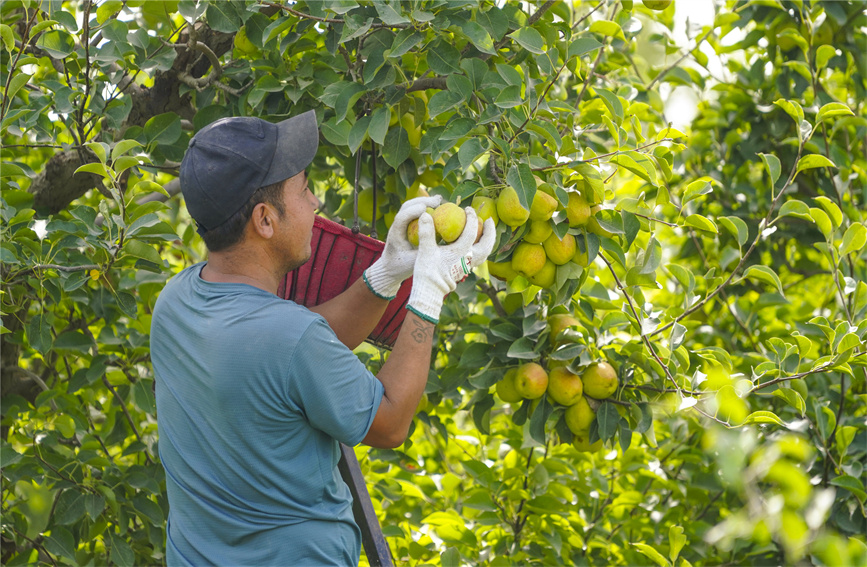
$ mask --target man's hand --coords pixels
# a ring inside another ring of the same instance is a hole
[[[413,285],[407,305],[408,309],[426,321],[437,323],[445,296],[456,288],[457,282],[469,274],[470,268],[466,262],[466,257],[470,254],[477,232],[478,225],[476,212],[470,206],[466,210],[467,221],[463,233],[454,243],[437,247],[433,218],[425,212],[419,218],[419,252],[415,263]]]
[[[363,273],[363,279],[372,293],[381,298],[389,300],[395,297],[403,281],[412,275],[418,252],[408,241],[406,235],[408,223],[420,217],[428,207],[435,208],[443,201],[441,195],[431,197],[418,197],[405,202],[397,214],[389,230],[382,256]]]

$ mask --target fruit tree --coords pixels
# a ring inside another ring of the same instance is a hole
[[[498,227],[496,251],[445,302],[428,385],[409,439],[399,450],[356,449],[396,564],[573,565],[866,564],[867,358],[867,16],[860,1],[772,0],[733,1],[251,0],[7,0],[0,4],[0,135],[2,139],[2,453],[2,563],[7,564],[163,564],[167,502],[158,445],[148,341],[152,306],[167,279],[206,254],[178,194],[178,165],[193,133],[222,116],[259,116],[273,121],[315,108],[321,131],[320,150],[309,174],[326,216],[383,239],[401,202],[423,193],[443,195],[441,237],[466,220],[455,208],[472,204]],[[366,344],[356,353],[375,371],[389,353]]]

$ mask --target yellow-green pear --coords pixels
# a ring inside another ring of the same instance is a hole
[[[563,341],[557,338],[563,330],[572,327],[581,327],[581,324],[579,320],[570,314],[556,314],[548,316],[549,334],[551,342],[556,345]]]
[[[528,277],[536,274],[543,268],[547,259],[542,245],[524,242],[520,242],[516,247],[512,255],[511,264],[513,270],[519,274]]]
[[[483,222],[489,218],[493,219],[495,226],[499,221],[496,203],[491,197],[484,196],[476,194],[473,198],[471,205],[476,212],[479,220]]]
[[[566,208],[566,213],[570,227],[582,226],[588,223],[591,215],[590,205],[581,193],[577,192],[569,192],[569,199]]]
[[[558,203],[556,199],[547,193],[537,190],[533,199],[530,210],[529,219],[535,221],[546,221],[552,217],[557,208]]]
[[[578,434],[589,429],[595,418],[595,413],[585,398],[581,396],[578,401],[568,407],[565,412],[564,416],[566,424],[570,431],[574,434]]]
[[[531,220],[529,223],[529,229],[524,235],[523,240],[530,243],[541,244],[550,236],[553,230],[549,221],[546,220],[542,221],[537,221]]]
[[[496,392],[502,401],[509,403],[515,403],[521,401],[523,398],[521,394],[516,390],[515,383],[515,376],[517,373],[517,368],[512,368],[507,370],[503,377],[496,385]]]
[[[540,287],[547,288],[553,286],[556,280],[556,265],[548,259],[546,259],[545,263],[541,269],[536,273],[526,277],[531,283]]]
[[[533,400],[540,398],[545,394],[548,384],[548,376],[543,367],[533,361],[522,365],[518,368],[514,378],[516,390],[522,397]]]
[[[564,235],[563,240],[559,238],[556,233],[552,233],[543,243],[547,258],[557,265],[563,265],[572,260],[575,254],[576,244],[574,236],[570,234]]]
[[[582,375],[582,382],[584,386],[584,392],[586,395],[596,399],[604,399],[609,397],[616,392],[618,385],[618,380],[616,370],[608,363],[604,361],[592,364],[586,369]]]
[[[499,219],[510,227],[515,228],[524,224],[529,218],[530,212],[522,206],[516,190],[510,186],[502,190],[499,195],[496,202],[496,208]]]
[[[466,224],[466,212],[454,203],[447,202],[437,207],[432,214],[436,233],[445,242],[450,243],[456,240],[460,236],[464,229]]]
[[[495,262],[489,260],[487,263],[488,270],[491,276],[504,281],[509,281],[515,278],[518,274],[512,267],[511,261]]]
[[[583,385],[579,376],[570,371],[565,367],[559,367],[550,369],[547,393],[557,403],[566,406],[570,406],[576,403],[581,399],[583,392]]]

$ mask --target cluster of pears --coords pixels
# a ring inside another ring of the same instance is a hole
[[[561,238],[555,230],[552,218],[559,209],[564,211],[570,228],[584,227],[587,231],[609,236],[599,225],[594,216],[599,207],[591,205],[585,196],[584,184],[581,180],[574,190],[568,192],[568,202],[564,207],[555,195],[553,187],[546,182],[539,185],[529,209],[525,209],[521,204],[517,191],[511,185],[502,190],[495,201],[488,197],[476,197],[473,202],[479,212],[488,209],[496,222],[503,222],[514,230],[528,224],[522,239],[514,248],[510,259],[502,262],[487,261],[490,275],[509,282],[518,275],[525,277],[530,283],[544,288],[554,286],[558,267],[573,262],[583,267],[587,267],[589,260],[586,248],[582,250],[574,236],[568,232]]]
[[[432,216],[437,237],[441,242],[448,243],[454,242],[464,231],[467,220],[465,211],[455,203],[447,202],[435,208],[428,207],[426,212]],[[419,246],[418,219],[413,219],[407,226],[407,240],[415,247]],[[476,242],[481,237],[484,221],[479,215]]]
[[[529,362],[508,370],[496,386],[497,395],[506,403],[516,403],[524,399],[535,400],[547,394],[550,401],[566,407],[565,416],[566,425],[572,433],[574,446],[581,451],[597,451],[601,446],[601,441],[590,444],[590,427],[595,418],[595,411],[586,397],[598,400],[608,398],[616,392],[618,385],[617,373],[608,362],[602,361],[588,365],[581,375],[575,374],[565,365],[554,366],[547,371],[537,362]]]

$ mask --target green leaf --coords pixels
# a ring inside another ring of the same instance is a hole
[[[826,157],[819,154],[811,154],[802,157],[798,162],[796,170],[796,173],[808,169],[826,167],[831,167],[836,168],[836,165]]]
[[[655,562],[661,567],[670,567],[670,562],[655,549],[647,544],[639,543],[632,543],[632,545],[647,557]]]
[[[546,439],[545,428],[546,423],[553,410],[553,406],[548,402],[547,397],[543,395],[533,413],[530,420],[529,432],[533,439],[540,443],[544,444]]]
[[[9,83],[9,88],[8,93],[7,100],[11,100],[17,92],[19,90],[29,81],[32,75],[26,73],[20,72],[13,77]]]
[[[115,565],[122,566],[133,566],[135,563],[135,555],[131,547],[124,539],[117,535],[113,531],[109,531],[110,549],[110,559]]]
[[[841,456],[846,454],[848,449],[858,432],[858,428],[853,426],[843,426],[838,428],[835,434],[836,447]]]
[[[684,192],[682,200],[682,205],[684,205],[700,196],[709,194],[713,192],[713,187],[709,178],[702,178],[689,184]]]
[[[862,342],[858,335],[850,332],[842,336],[840,340],[835,349],[836,354],[843,353],[853,348],[861,346]]]
[[[51,326],[48,319],[44,313],[38,313],[32,317],[27,328],[27,337],[31,347],[43,354],[47,353],[51,349],[52,343]]]
[[[428,109],[430,118],[434,118],[442,113],[446,112],[457,106],[463,102],[463,97],[458,93],[447,90],[441,90],[432,95],[428,104]]]
[[[152,246],[139,240],[128,240],[124,245],[123,249],[125,254],[152,262],[161,266],[163,263],[161,256]]]
[[[320,130],[327,141],[338,146],[346,146],[348,136],[351,126],[347,121],[343,121],[337,122],[335,117],[331,117],[320,125]],[[385,154],[385,147],[382,152]],[[407,143],[408,145],[408,136]]]
[[[98,6],[97,11],[97,21],[100,25],[120,11],[123,6],[123,2],[120,0],[107,0]]]
[[[844,235],[840,248],[840,255],[845,256],[852,253],[860,252],[867,242],[867,229],[863,224],[855,223],[849,227]]]
[[[379,16],[382,22],[390,26],[406,24],[410,23],[410,20],[398,12],[395,8],[381,0],[375,0],[374,5]]]
[[[567,58],[579,57],[591,51],[601,48],[603,45],[593,38],[589,37],[582,37],[575,40],[570,43],[567,52]]]
[[[151,414],[156,410],[154,394],[153,393],[153,384],[152,380],[138,379],[133,388],[133,399],[137,407],[143,412]]]
[[[53,518],[56,523],[62,525],[67,525],[75,523],[86,514],[85,503],[83,494],[74,489],[66,489],[61,494],[57,501],[55,514]]]
[[[781,164],[779,159],[775,155],[759,153],[761,154],[758,154],[761,158],[769,175],[771,183],[770,182],[771,187],[774,187],[781,174]]]
[[[533,359],[538,357],[538,355],[534,349],[535,344],[529,337],[521,337],[511,345],[506,355],[511,358],[524,359]]]
[[[740,218],[735,216],[719,217],[718,221],[734,236],[741,247],[746,243],[749,237],[749,230],[747,224]]]
[[[624,115],[623,106],[618,96],[610,91],[602,88],[598,88],[594,91],[601,98],[618,125],[622,123]],[[637,152],[626,152],[616,157],[630,157],[631,161],[636,163],[641,161],[647,157]],[[649,181],[646,176],[639,174],[644,178]],[[618,163],[614,158],[611,162]]]
[[[370,116],[361,116],[351,128],[347,139],[350,152],[354,155],[356,153],[367,137],[370,120]]]
[[[745,420],[742,425],[753,424],[770,424],[770,423],[785,427],[785,423],[775,414],[769,411],[760,410],[752,413]]]
[[[242,24],[242,20],[235,3],[230,0],[221,0],[221,1],[209,3],[205,13],[206,19],[209,27],[216,31],[228,33],[234,33],[240,30]]]
[[[411,149],[408,133],[403,127],[390,129],[385,138],[382,148],[382,155],[384,160],[392,167],[396,169],[409,157]]]
[[[11,53],[15,47],[14,33],[12,29],[9,25],[5,24],[0,24],[0,38],[2,38],[3,43],[6,50]]]
[[[112,161],[117,160],[121,156],[127,153],[133,149],[138,148],[142,146],[142,144],[136,140],[130,139],[126,139],[118,142],[113,148],[111,152],[111,157]]]
[[[72,35],[63,30],[49,30],[40,35],[35,45],[45,51],[52,57],[58,59],[63,59],[72,54],[75,48],[75,43]]]
[[[390,112],[388,108],[384,107],[380,107],[373,112],[370,118],[370,123],[367,130],[370,137],[376,143],[381,145],[384,143],[385,137],[388,131],[390,116]]]
[[[816,52],[815,63],[818,70],[824,68],[828,61],[836,55],[836,48],[830,45],[820,45]],[[817,124],[823,120],[817,116]],[[841,104],[839,103],[829,103],[832,104]]]
[[[823,196],[818,196],[814,200],[819,203],[829,216],[835,228],[837,228],[841,226],[843,218],[843,214],[837,204],[832,201],[828,198]]]
[[[485,150],[481,142],[478,138],[471,138],[462,144],[458,152],[459,161],[462,169],[467,170]]]
[[[816,117],[816,124],[833,117],[840,116],[854,116],[854,112],[849,107],[844,104],[835,102],[823,105],[819,110]],[[821,46],[825,48],[829,46]]]
[[[529,210],[537,189],[535,178],[529,166],[525,164],[518,164],[510,167],[506,179],[507,184],[516,190],[521,205],[525,210]]]
[[[783,400],[798,411],[802,418],[806,410],[806,404],[802,396],[795,390],[787,388],[781,388],[774,391],[773,395]]]
[[[737,280],[737,283],[747,278],[753,279],[767,283],[775,287],[781,295],[784,295],[783,289],[779,277],[774,270],[769,267],[760,265],[752,265],[744,273],[742,277]]]
[[[669,530],[669,546],[670,544],[669,557],[673,564],[676,560],[687,541],[687,537],[683,535],[684,527],[672,525]]]
[[[159,184],[149,180],[144,180],[138,182],[133,188],[133,193],[144,193],[157,192],[169,198],[172,196],[165,190],[163,186]]]
[[[836,426],[836,417],[833,411],[826,406],[819,406],[817,403],[814,407],[816,415],[816,420],[822,440],[828,440],[830,437]]]
[[[809,209],[811,217],[825,237],[828,238],[832,235],[835,229],[827,213],[823,210],[816,207],[812,207]]]
[[[605,400],[598,409],[596,415],[599,437],[604,441],[610,439],[617,433],[618,425],[620,421],[620,416],[614,404]]]
[[[517,85],[511,85],[502,89],[493,103],[500,108],[513,108],[519,106],[523,103],[521,96],[521,87]]]
[[[783,109],[795,122],[798,127],[804,119],[803,109],[798,102],[790,100],[779,99],[773,103]]]
[[[619,39],[625,42],[626,40],[625,36],[620,25],[615,22],[606,20],[597,20],[590,25],[589,30],[592,33],[597,33],[602,35]]]
[[[353,83],[346,83],[344,87],[339,94],[335,103],[335,114],[338,122],[344,120],[348,111],[355,103],[367,90],[362,84],[351,82]]]
[[[507,35],[516,41],[520,46],[534,54],[540,54],[544,53],[544,40],[538,31],[531,27],[523,27]]]
[[[454,47],[443,41],[440,41],[429,49],[426,53],[427,62],[431,70],[438,75],[447,75],[454,72],[460,72],[460,52]]]
[[[780,217],[785,216],[793,216],[807,220],[812,222],[813,220],[808,206],[803,202],[795,198],[784,203],[781,208],[779,214]]]
[[[830,484],[847,490],[855,496],[863,504],[867,497],[867,493],[861,480],[855,477],[848,475],[842,475],[830,480]]]
[[[47,551],[54,555],[69,558],[73,563],[76,562],[75,550],[76,546],[74,537],[68,530],[60,526],[52,526],[50,534],[45,536],[44,541],[44,545]]]
[[[486,30],[481,25],[474,21],[468,20],[459,25],[464,34],[469,38],[471,42],[479,51],[493,55],[497,54],[492,38]]]
[[[79,330],[72,330],[61,333],[54,342],[54,349],[74,350],[86,353],[95,345],[93,339]]]
[[[718,235],[718,230],[715,224],[710,219],[698,214],[692,214],[687,217],[684,222],[686,226],[691,226],[700,230],[713,233]]]
[[[168,145],[172,144],[178,140],[182,133],[181,119],[175,112],[169,112],[157,115],[146,121],[144,128],[144,133],[149,144],[163,144]]]
[[[407,28],[399,32],[393,41],[392,46],[388,54],[388,57],[396,58],[401,56],[408,52],[421,42],[425,36],[411,28]]]

